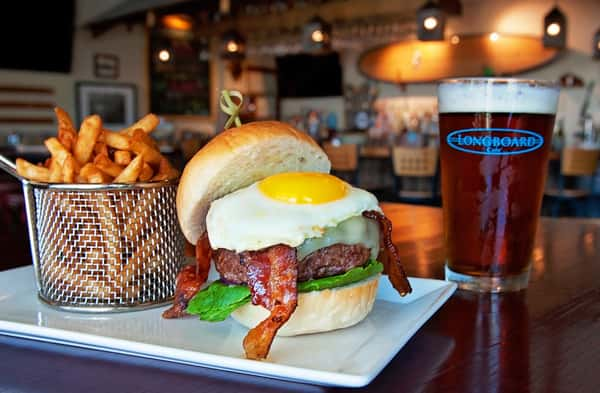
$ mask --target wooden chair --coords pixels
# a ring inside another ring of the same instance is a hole
[[[362,146],[360,149],[360,157],[368,159],[390,159],[390,150],[389,146]]]
[[[355,144],[342,144],[338,145],[327,142],[323,144],[323,149],[331,162],[333,173],[347,180],[354,185],[358,185],[358,146]]]
[[[437,148],[425,147],[427,148],[393,147],[392,152],[393,169],[395,180],[395,196],[401,200],[412,201],[419,201],[431,203],[437,203],[439,196],[439,179],[438,162],[439,152]],[[423,179],[428,181],[424,183],[428,187],[423,187]]]
[[[560,208],[563,203],[567,203],[574,204],[576,215],[586,215],[581,208],[586,206],[590,196],[593,192],[593,177],[596,172],[600,155],[600,149],[583,149],[575,147],[566,147],[561,153],[560,173],[557,180],[557,188],[545,189],[545,195],[553,201],[551,213],[554,217],[559,215]],[[565,187],[568,180],[575,184],[575,188]]]

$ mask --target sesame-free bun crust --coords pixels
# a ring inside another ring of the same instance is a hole
[[[329,331],[348,327],[356,324],[363,320],[372,309],[376,296],[379,279],[381,275],[377,275],[354,284],[337,288],[303,293],[298,293],[298,306],[288,321],[277,331],[277,336],[292,336]],[[235,320],[249,329],[255,327],[269,316],[269,311],[262,307],[249,303],[235,310],[231,315]]]
[[[195,244],[205,230],[205,218],[211,202],[234,191],[274,174],[286,172],[318,172],[329,173],[330,163],[326,155],[312,138],[284,123],[272,121],[250,123],[224,131],[209,142],[187,163],[181,177],[176,200],[178,217],[181,229],[189,242]]]

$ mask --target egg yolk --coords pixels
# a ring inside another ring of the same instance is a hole
[[[320,173],[298,172],[283,173],[270,176],[259,182],[258,187],[261,192],[268,197],[283,202],[293,204],[318,204],[330,202],[343,198],[348,193],[348,187],[346,183],[332,175]]]

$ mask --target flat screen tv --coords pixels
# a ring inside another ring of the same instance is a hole
[[[0,25],[0,69],[8,69],[42,71],[69,73],[71,69],[75,11],[74,0],[43,1],[20,0],[3,2],[2,21]]]
[[[300,97],[342,96],[342,70],[338,53],[334,52],[321,55],[310,55],[306,54],[282,56],[276,58],[277,68],[277,82],[279,97],[283,98]]]

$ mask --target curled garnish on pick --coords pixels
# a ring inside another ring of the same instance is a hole
[[[236,127],[240,127],[242,123],[239,117],[239,113],[243,103],[243,97],[241,92],[233,90],[222,90],[220,100],[220,107],[223,112],[230,116],[225,124],[224,128],[227,129],[231,127],[234,122]],[[239,103],[237,105],[232,99],[233,96],[239,99]]]

